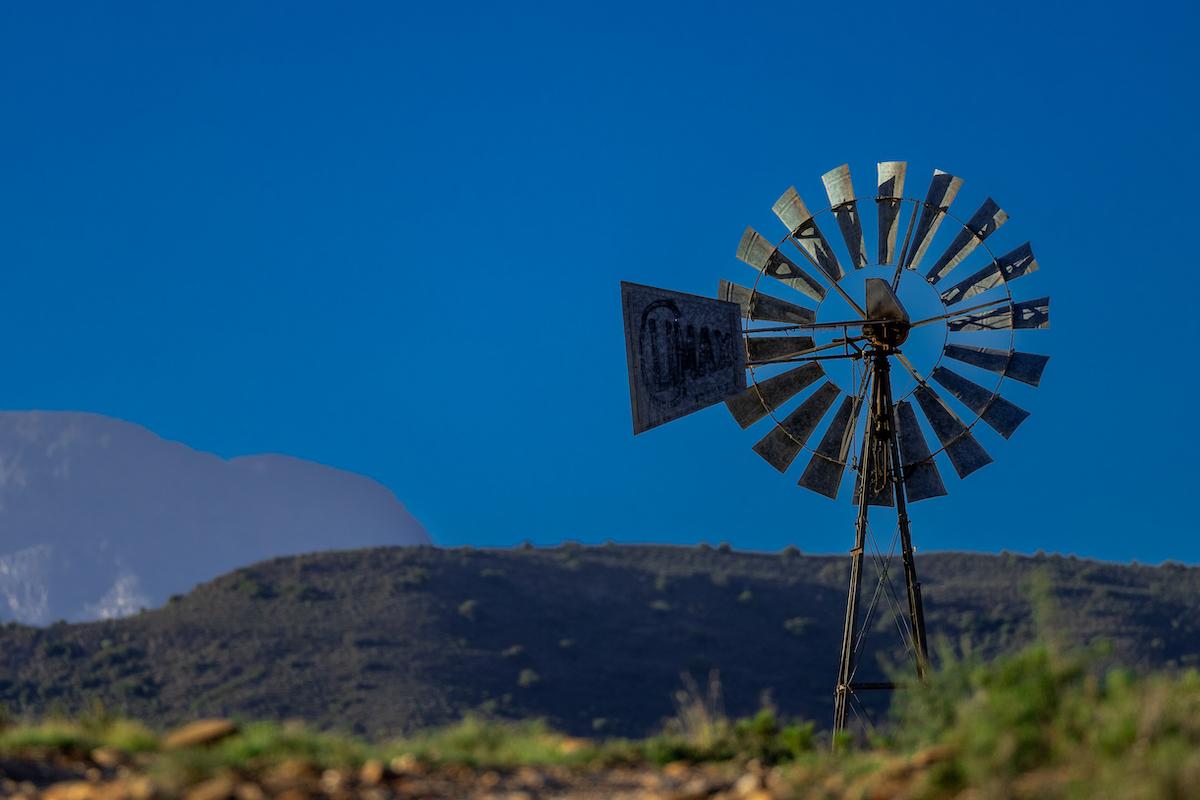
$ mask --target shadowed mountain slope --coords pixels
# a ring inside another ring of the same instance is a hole
[[[736,553],[722,549],[630,546],[566,547],[541,550],[445,550],[423,547],[334,552],[277,559],[223,576],[160,608],[125,619],[36,629],[11,624],[0,629],[0,701],[18,714],[82,708],[94,700],[163,725],[197,715],[234,715],[249,718],[302,718],[330,727],[381,735],[444,723],[471,711],[515,717],[543,717],[572,733],[642,734],[672,711],[671,695],[685,670],[703,680],[710,669],[719,669],[729,713],[751,713],[767,693],[782,712],[827,721],[842,622],[847,563],[844,557]],[[1048,582],[1053,632],[1075,642],[1111,639],[1114,659],[1136,667],[1194,665],[1200,648],[1200,569],[1123,566],[1066,558],[934,553],[920,556],[931,637],[970,643],[985,655],[1012,648],[1034,632],[1027,585]],[[875,640],[891,644],[892,617],[877,613]],[[878,677],[878,669],[868,663],[860,677]]]

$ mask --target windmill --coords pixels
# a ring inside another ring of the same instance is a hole
[[[717,299],[621,283],[635,435],[723,400],[741,428],[764,427],[753,451],[782,474],[796,465],[799,486],[833,499],[848,481],[857,512],[834,707],[834,731],[842,731],[860,692],[894,689],[890,682],[855,680],[871,616],[881,595],[895,598],[888,567],[898,545],[907,599],[896,623],[919,679],[924,679],[928,656],[921,586],[917,574],[907,505],[947,494],[938,461],[946,462],[963,479],[993,460],[976,436],[981,424],[1007,440],[1029,413],[999,393],[1006,380],[1037,387],[1049,357],[1016,350],[1016,332],[1048,327],[1049,299],[1015,300],[1010,284],[1039,268],[1028,242],[998,255],[989,247],[990,237],[1007,221],[1007,214],[989,197],[964,221],[950,210],[963,180],[936,169],[923,200],[904,196],[906,162],[879,162],[874,204],[857,199],[847,164],[822,176],[830,206],[814,215],[792,187],[772,207],[788,233],[775,243],[747,227],[735,255],[758,273],[750,286],[720,280]],[[892,546],[885,555],[870,527],[870,507],[892,507],[896,520]],[[879,580],[865,614],[860,613],[864,557],[870,542]],[[862,214],[876,217],[877,246],[870,258]],[[818,225],[831,217],[844,247],[836,250]],[[914,363],[918,350],[930,364]]]

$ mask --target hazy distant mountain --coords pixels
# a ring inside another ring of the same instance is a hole
[[[121,616],[162,602],[232,568],[275,556],[338,548],[429,543],[428,534],[386,487],[363,476],[286,456],[256,455],[227,460],[160,437],[140,426],[93,413],[0,411],[0,618],[39,624],[59,619],[78,620]]]

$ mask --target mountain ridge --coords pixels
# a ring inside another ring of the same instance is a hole
[[[641,735],[673,711],[672,695],[687,672],[703,683],[711,670],[719,671],[729,713],[751,714],[766,695],[783,713],[824,721],[829,713],[844,608],[848,560],[844,556],[750,553],[708,547],[569,545],[544,549],[487,550],[410,547],[328,552],[273,559],[219,577],[158,609],[118,620],[34,628],[11,624],[0,628],[0,701],[16,714],[43,713],[52,706],[79,710],[96,701],[164,726],[200,715],[284,719],[299,717],[324,727],[383,736],[451,722],[469,713],[516,718],[542,717],[571,734]],[[1171,564],[1155,567],[1110,564],[1071,557],[924,553],[919,558],[931,640],[985,657],[1012,650],[1034,638],[1038,624],[1056,626],[1063,641],[1082,644],[1109,640],[1109,661],[1140,669],[1200,665],[1200,569]],[[871,636],[899,663],[891,617],[878,613]],[[868,657],[859,679],[883,678],[882,670]],[[1049,599],[1035,615],[1036,593]]]

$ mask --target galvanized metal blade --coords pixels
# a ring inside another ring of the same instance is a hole
[[[1024,410],[997,394],[944,367],[938,366],[932,373],[931,377],[939,383],[961,402],[1004,438],[1010,438],[1020,424],[1029,416],[1029,412]]]
[[[906,401],[901,401],[896,406],[897,434],[901,452],[903,474],[906,498],[910,503],[933,497],[945,496],[947,492],[937,467],[911,405]]]
[[[833,382],[827,381],[753,447],[754,451],[782,473],[786,471],[841,392]]]
[[[896,242],[906,169],[906,162],[893,161],[877,163],[878,186],[877,191],[878,243],[878,263],[882,265],[891,264],[896,256]]]
[[[836,498],[847,461],[847,455],[853,436],[853,432],[859,409],[859,398],[848,395],[843,400],[797,484],[831,498]]]
[[[747,227],[739,244],[737,258],[767,275],[819,302],[823,300],[826,294],[826,288],[798,266],[751,227]]]
[[[814,339],[806,336],[784,336],[772,336],[750,337],[745,338],[747,361],[754,362],[776,361],[795,356],[814,347]]]
[[[836,218],[854,268],[859,270],[868,264],[866,246],[848,164],[843,165],[821,176],[823,181],[832,211]]]
[[[989,196],[958,233],[947,249],[925,276],[929,282],[936,285],[983,241],[1006,222],[1007,215]]]
[[[950,207],[962,184],[961,179],[940,170],[935,170],[909,250],[905,258],[905,268],[916,269],[924,256],[944,218],[946,210]]]
[[[948,306],[956,304],[1013,280],[1036,271],[1039,267],[1028,242],[1000,257],[990,264],[949,289],[941,293],[941,299]]]
[[[760,321],[770,321],[799,324],[809,324],[815,321],[816,312],[789,302],[737,284],[722,280],[719,285],[718,298],[730,302],[736,303],[741,307],[743,318]]]
[[[964,345],[952,344],[946,347],[944,352],[947,357],[1014,379],[1033,386],[1038,386],[1049,356],[1015,351],[1009,351]]]
[[[809,255],[820,270],[832,281],[838,282],[846,275],[836,256],[800,197],[794,187],[790,187],[773,206],[773,210],[788,229],[793,240]]]
[[[964,424],[945,403],[941,398],[925,385],[919,385],[915,391],[916,399],[939,441],[945,449],[957,474],[963,478],[991,462],[992,458],[976,440]]]
[[[746,428],[781,406],[798,393],[824,375],[824,370],[818,362],[810,362],[752,385],[725,401],[732,415],[742,428]]]
[[[948,329],[953,332],[966,332],[1014,329],[1040,329],[1047,328],[1049,324],[1049,296],[1033,300],[1003,305],[993,309],[989,309],[952,319],[947,322]]]

